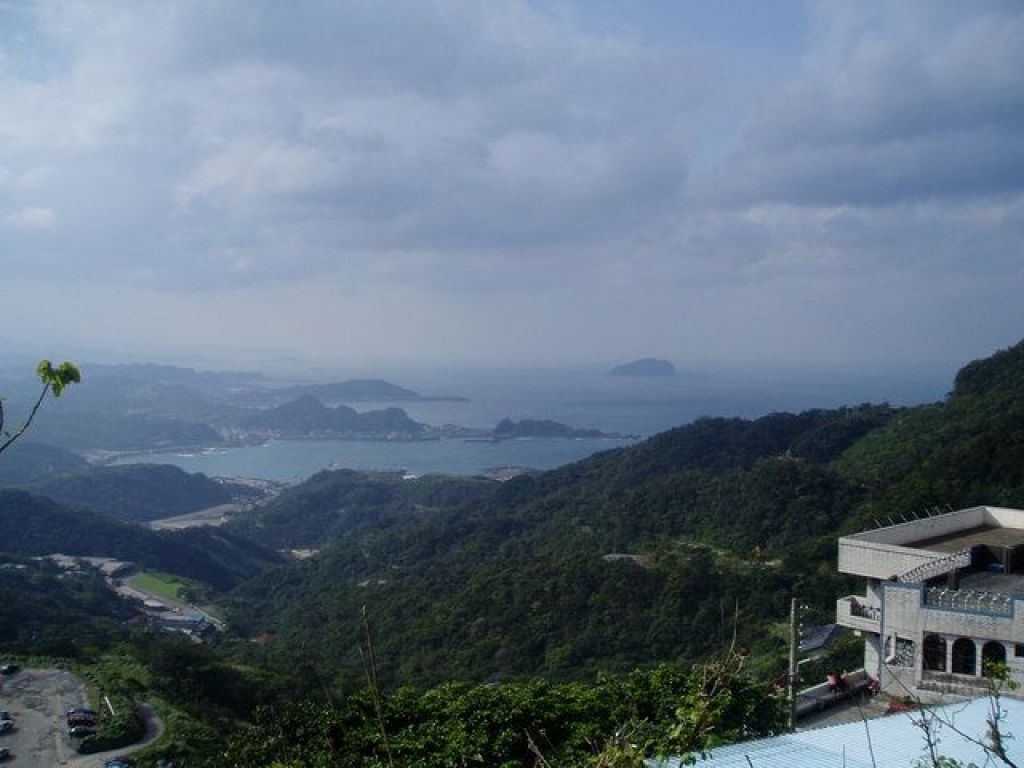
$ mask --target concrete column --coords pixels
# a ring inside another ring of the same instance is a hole
[[[973,673],[975,677],[981,677],[983,661],[982,656],[982,651],[984,643],[978,639],[972,638],[975,648],[975,668]]]
[[[953,644],[956,638],[943,635],[946,642],[946,662],[945,669],[946,673],[952,673],[953,665]]]

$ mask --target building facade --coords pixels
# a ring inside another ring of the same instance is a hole
[[[1024,685],[1024,510],[989,507],[977,507],[906,521],[839,539],[839,571],[867,578],[865,593],[837,600],[837,624],[862,632],[865,640],[865,669],[878,678],[881,689],[893,695],[921,695],[925,692],[967,692],[985,686],[986,665],[990,662],[1006,663],[1012,678]]]

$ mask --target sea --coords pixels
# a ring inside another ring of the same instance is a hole
[[[453,439],[422,441],[351,440],[273,440],[262,445],[213,448],[198,452],[168,452],[121,458],[118,463],[145,462],[165,463],[210,476],[258,478],[288,483],[300,482],[320,470],[338,468],[402,472],[413,477],[434,473],[474,475],[507,466],[549,470],[602,451],[613,450],[704,416],[757,417],[773,412],[826,408],[870,402],[912,405],[942,399],[952,380],[952,371],[929,368],[870,371],[848,368],[807,370],[736,366],[683,370],[676,376],[663,378],[614,377],[599,371],[390,371],[376,376],[431,396],[461,396],[466,400],[431,400],[407,402],[362,402],[350,404],[359,411],[398,406],[414,419],[435,426],[448,424],[491,429],[502,419],[549,419],[577,428],[595,428],[621,437],[602,439],[520,439],[497,442],[484,442]]]

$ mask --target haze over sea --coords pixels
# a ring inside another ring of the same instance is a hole
[[[414,419],[432,425],[455,424],[468,427],[493,428],[500,419],[550,419],[574,427],[644,437],[691,422],[700,416],[735,416],[752,418],[776,411],[795,411],[885,400],[897,406],[939,400],[949,388],[953,371],[942,367],[868,372],[848,369],[789,370],[739,367],[681,371],[675,378],[617,378],[593,371],[561,372],[545,371],[468,372],[378,371],[373,374],[428,395],[463,395],[468,401],[362,402],[351,404],[360,412],[399,405]],[[428,473],[478,474],[492,468],[511,465],[549,470],[599,452],[635,442],[625,439],[522,439],[493,443],[464,441],[460,439],[434,441],[278,440],[259,446],[242,446],[185,454],[178,452],[147,454],[142,461],[174,464],[188,471],[215,476],[255,477],[295,483],[322,469],[401,470],[417,475]],[[125,457],[119,463],[139,461],[139,457]]]

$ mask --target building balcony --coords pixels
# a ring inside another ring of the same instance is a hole
[[[846,596],[836,601],[836,621],[839,625],[853,629],[876,633],[880,632],[881,611],[879,606],[868,602],[866,598],[859,596]]]

